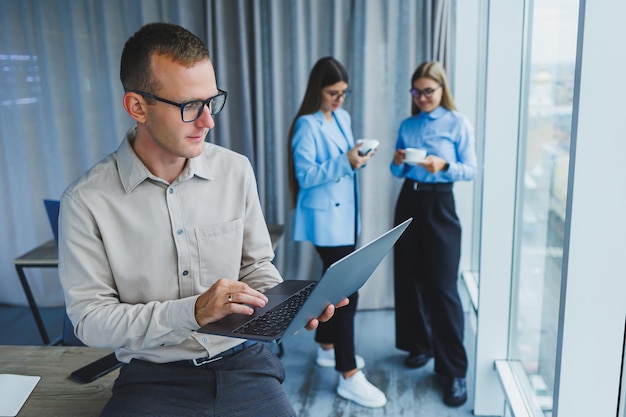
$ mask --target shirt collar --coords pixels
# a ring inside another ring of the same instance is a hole
[[[433,120],[437,119],[441,117],[446,113],[447,113],[447,109],[440,105],[429,113],[421,112],[420,115],[421,115],[425,118],[427,118]]]
[[[208,149],[210,149],[212,145],[206,142],[205,141],[202,154],[194,158],[189,159],[183,171],[179,177],[176,181],[178,182],[183,181],[192,177],[196,176],[203,179],[210,180],[214,179],[214,176],[210,168],[209,163],[209,159],[206,155]]]
[[[317,120],[320,125],[325,125],[323,124],[327,122],[327,120],[324,114],[321,110],[319,110],[313,114],[314,118]]]
[[[140,183],[147,179],[165,183],[164,180],[153,175],[136,154],[132,147],[132,142],[136,135],[136,125],[128,131],[124,139],[117,150],[117,159],[119,176],[126,193],[132,192]],[[207,159],[200,156],[187,160],[184,169],[173,183],[179,183],[187,180],[195,176],[209,180],[213,178]]]

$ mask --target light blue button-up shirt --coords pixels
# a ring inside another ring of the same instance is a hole
[[[392,161],[390,168],[393,175],[402,178],[406,178],[425,183],[442,183],[460,181],[469,181],[475,178],[477,163],[475,148],[475,141],[473,128],[466,117],[456,111],[452,111],[440,106],[429,113],[422,112],[406,119],[400,125],[396,149],[417,148],[426,149],[428,155],[434,155],[445,159],[449,164],[449,168],[446,172],[441,171],[434,174],[430,173],[422,166],[406,164],[396,165]]]

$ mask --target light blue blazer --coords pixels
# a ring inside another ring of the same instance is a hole
[[[342,246],[355,244],[355,226],[357,230],[357,237],[360,230],[360,222],[357,202],[359,201],[356,172],[351,166],[346,153],[355,145],[351,127],[351,119],[349,113],[341,108],[334,112],[334,118],[343,134],[338,134],[326,120],[321,111],[310,115],[303,115],[297,119],[292,144],[296,177],[300,187],[294,217],[294,241],[310,241],[317,246]]]

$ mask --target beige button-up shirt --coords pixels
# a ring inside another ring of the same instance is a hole
[[[263,291],[283,281],[272,262],[274,255],[269,234],[260,204],[253,170],[247,157],[206,142],[202,155],[189,160],[178,178],[171,184],[151,174],[130,146],[136,131],[132,128],[118,149],[69,186],[62,196],[59,224],[59,272],[69,316],[74,324],[76,335],[88,346],[115,348],[119,360],[126,362],[136,358],[157,362],[166,362],[214,355],[238,344],[243,340],[198,333],[194,312],[196,299],[220,278],[244,281],[253,288]]]

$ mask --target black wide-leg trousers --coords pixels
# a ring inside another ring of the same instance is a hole
[[[394,277],[396,328],[396,347],[412,354],[424,354],[435,357],[435,373],[449,377],[465,377],[467,370],[467,355],[463,344],[464,324],[464,315],[457,287],[458,271],[460,257],[461,227],[456,213],[454,197],[451,186],[444,190],[433,189],[421,190],[415,182],[406,179],[398,198],[395,215],[395,224],[399,224],[411,216],[413,220],[394,247]]]

